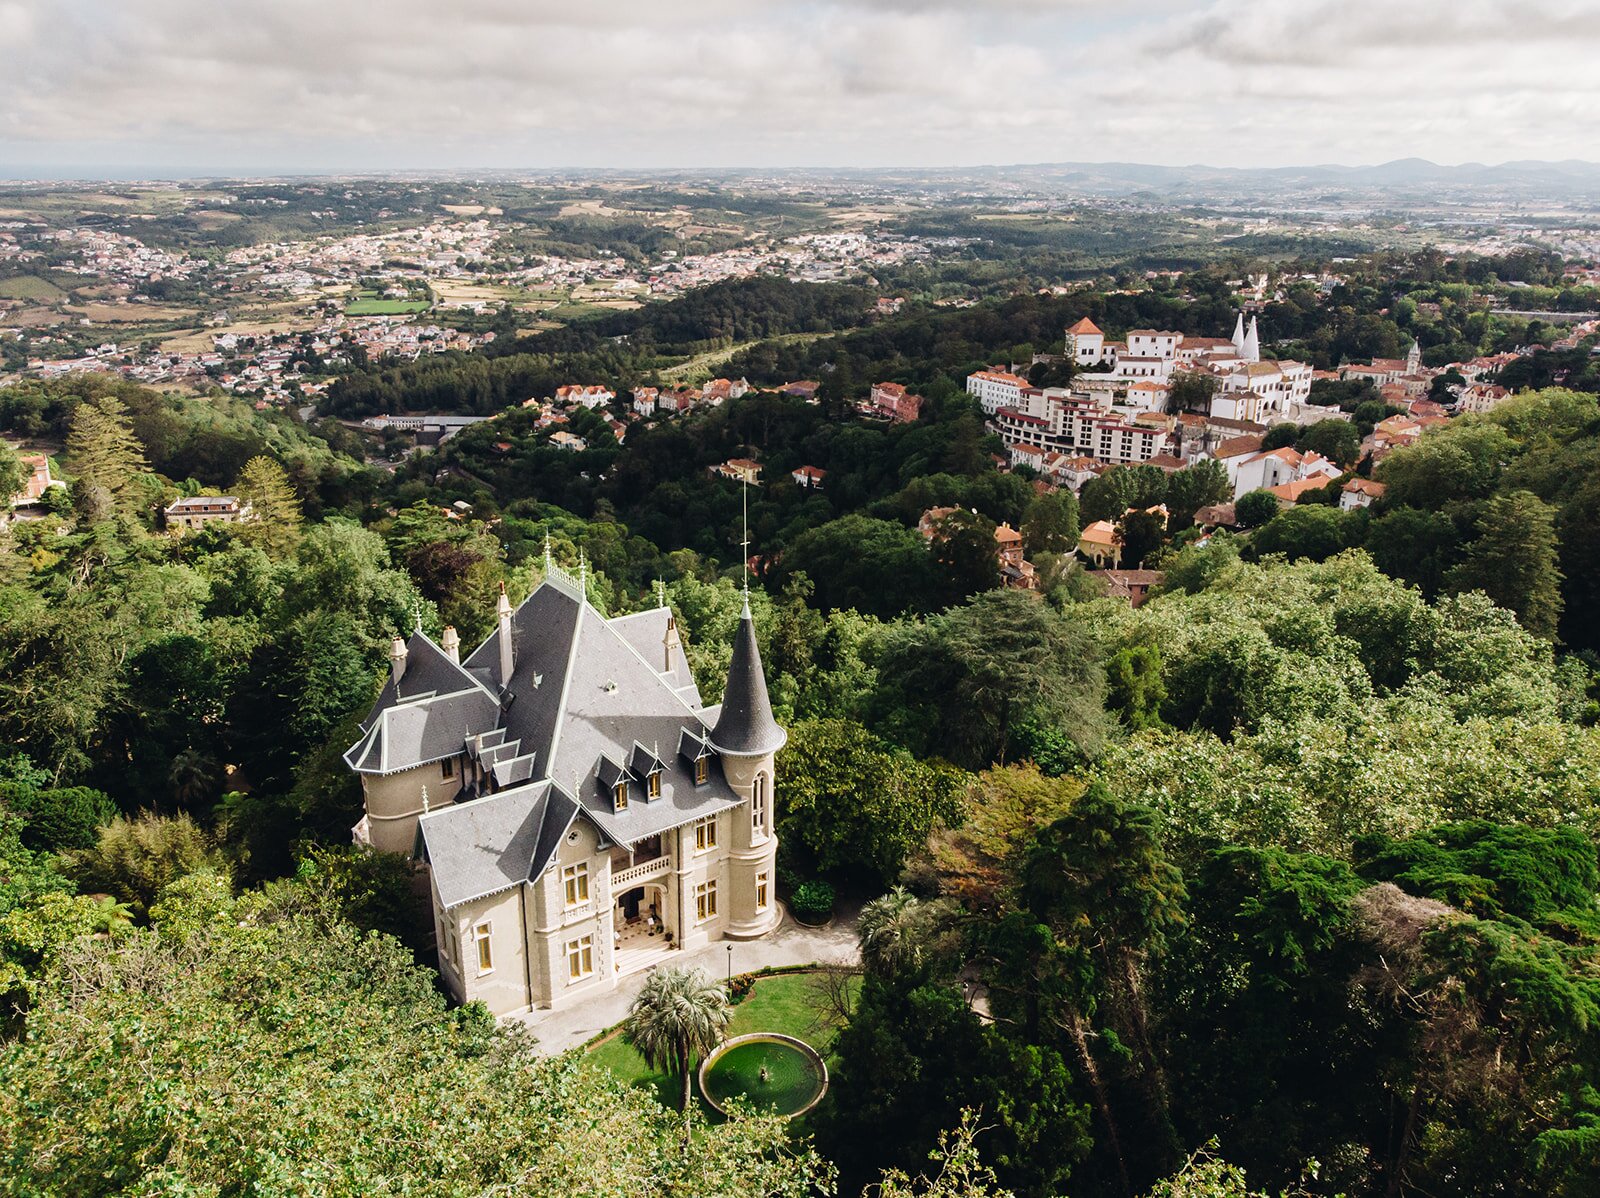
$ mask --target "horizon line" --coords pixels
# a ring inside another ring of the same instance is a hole
[[[129,183],[207,180],[257,180],[492,175],[621,175],[638,176],[700,174],[877,174],[1106,168],[1133,168],[1145,170],[1283,174],[1309,170],[1370,171],[1403,164],[1445,170],[1526,169],[1544,167],[1584,167],[1600,171],[1600,161],[1573,157],[1558,159],[1510,159],[1495,163],[1473,160],[1445,163],[1414,155],[1374,162],[1352,163],[1323,161],[1263,166],[1221,166],[1199,161],[1180,164],[1119,160],[1079,160],[891,165],[717,165],[625,166],[621,165],[469,166],[394,166],[345,169],[317,166],[275,168],[139,164],[122,166],[100,163],[64,164],[0,163],[0,182],[27,184],[114,182]]]

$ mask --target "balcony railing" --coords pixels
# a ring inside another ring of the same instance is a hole
[[[670,870],[670,858],[664,855],[645,862],[612,873],[611,882],[613,892],[628,889],[643,882],[665,874]]]

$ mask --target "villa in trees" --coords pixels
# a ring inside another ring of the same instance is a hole
[[[419,630],[392,645],[390,677],[345,760],[362,779],[365,813],[355,837],[379,850],[412,854],[428,871],[441,975],[459,1000],[482,1000],[497,1014],[570,1005],[709,940],[758,938],[776,928],[782,914],[775,897],[774,756],[787,737],[772,716],[748,604],[736,633],[723,703],[703,705],[672,612],[667,606],[608,619],[584,599],[584,580],[548,563],[544,582],[514,611],[502,592],[496,630],[463,660],[453,628],[436,643]]]

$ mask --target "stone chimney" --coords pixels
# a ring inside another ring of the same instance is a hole
[[[390,652],[391,672],[392,683],[398,688],[405,670],[407,655],[407,648],[405,642],[397,635],[393,639]]]
[[[501,583],[497,606],[498,620],[499,675],[499,684],[503,688],[509,685],[513,667],[512,626],[512,609],[503,583]]]
[[[454,626],[446,626],[443,631],[440,644],[442,649],[452,662],[459,664],[459,655],[460,643],[458,634]]]
[[[674,668],[674,650],[678,649],[681,643],[678,632],[674,615],[669,611],[666,630],[664,637],[664,659],[663,672],[671,672]]]

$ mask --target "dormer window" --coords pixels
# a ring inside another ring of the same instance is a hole
[[[629,796],[628,782],[624,779],[618,781],[613,788],[614,809],[619,812],[626,810],[628,806]]]
[[[661,776],[664,766],[658,752],[635,740],[629,761],[628,776],[643,782],[647,801],[660,799],[662,792]]]
[[[697,785],[704,785],[709,780],[709,757],[701,756],[694,761],[694,778]]]

